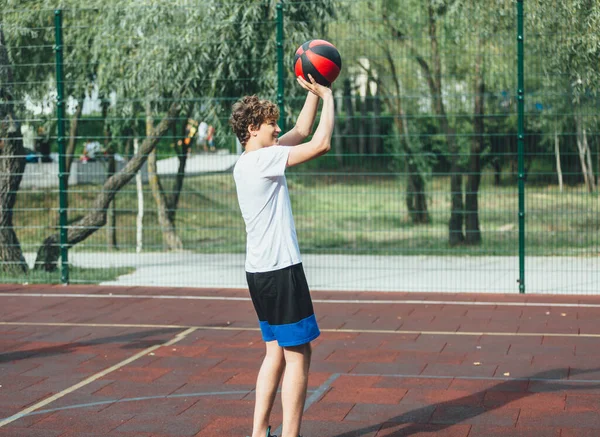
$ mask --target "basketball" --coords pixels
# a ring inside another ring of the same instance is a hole
[[[306,42],[297,49],[294,59],[294,70],[296,76],[301,76],[306,80],[310,82],[308,75],[310,74],[315,80],[318,83],[325,86],[330,86],[336,79],[341,71],[342,65],[341,57],[338,51],[334,45],[327,41],[318,39],[314,39]]]

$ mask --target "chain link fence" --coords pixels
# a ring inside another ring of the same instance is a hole
[[[158,1],[146,4],[106,2],[101,5],[64,2],[49,10],[45,1],[25,10],[15,1],[1,11],[0,82],[1,139],[0,164],[0,280],[12,283],[90,283],[195,287],[245,287],[244,265],[245,231],[237,203],[231,170],[242,150],[227,124],[231,104],[243,95],[258,94],[283,106],[281,124],[291,128],[304,102],[304,91],[294,83],[292,64],[295,49],[310,38],[326,39],[336,45],[342,55],[343,69],[333,88],[336,99],[336,126],[330,153],[287,172],[300,247],[311,288],[391,291],[572,293],[591,294],[600,291],[600,244],[598,66],[598,44],[585,28],[600,12],[594,3],[578,9],[574,2],[516,1],[493,6],[439,1],[327,0],[302,2]]]

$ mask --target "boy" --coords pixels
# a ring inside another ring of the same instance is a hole
[[[309,92],[294,128],[279,138],[281,131],[277,124],[279,109],[274,103],[252,96],[244,97],[233,106],[230,124],[245,150],[237,162],[233,171],[240,209],[246,225],[247,237],[245,269],[251,297],[258,317],[263,339],[266,343],[266,354],[257,378],[255,407],[252,437],[270,436],[269,418],[278,387],[283,374],[282,391],[283,423],[281,437],[298,437],[306,396],[311,353],[310,342],[320,336],[306,279],[303,271],[285,175],[285,169],[313,159],[329,151],[334,124],[334,102],[331,89],[318,84],[309,76],[310,83],[299,76],[298,83]],[[310,142],[302,143],[310,134],[316,116],[319,99],[323,101],[319,124]]]

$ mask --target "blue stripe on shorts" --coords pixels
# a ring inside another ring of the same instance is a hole
[[[265,321],[260,321],[259,323],[263,339],[266,342],[277,340],[280,347],[290,347],[305,344],[315,339],[321,334],[314,314],[295,323],[279,325],[271,325]]]

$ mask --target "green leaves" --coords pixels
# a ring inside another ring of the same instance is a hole
[[[532,55],[540,57],[544,73],[549,76],[564,76],[569,82],[573,90],[573,98],[577,99],[588,93],[597,95],[600,90],[600,37],[597,30],[600,23],[600,5],[597,1],[583,0],[552,1],[532,0],[528,12],[530,16],[528,22],[531,27],[537,30],[527,44],[531,47]]]

